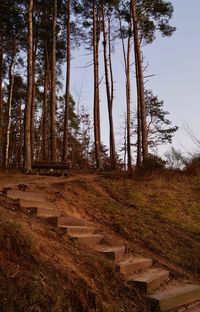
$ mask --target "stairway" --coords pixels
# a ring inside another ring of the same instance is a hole
[[[52,224],[57,232],[62,235],[66,234],[74,241],[88,245],[100,254],[100,255],[105,256],[114,263],[116,270],[123,274],[127,282],[134,285],[146,293],[150,309],[151,312],[171,311],[182,312],[200,312],[200,286],[196,285],[183,283],[178,286],[171,286],[169,282],[170,271],[154,267],[152,259],[146,258],[142,256],[134,256],[127,253],[125,246],[109,246],[102,244],[104,236],[98,233],[94,226],[88,226],[85,220],[67,216],[63,212],[56,208],[54,204],[46,199],[44,194],[27,191],[9,190],[7,192],[7,197],[18,200],[22,209],[35,214],[39,217],[46,218],[50,224]],[[164,286],[159,292],[159,287],[163,285],[164,282]]]
[[[56,209],[54,205],[50,202],[45,200],[47,199],[46,198],[44,194],[31,192],[27,191],[9,190],[7,192],[7,197],[11,198],[19,201],[20,206],[28,212],[32,214],[36,214],[39,217],[47,217],[45,218],[52,217],[58,217],[62,215],[62,211]]]

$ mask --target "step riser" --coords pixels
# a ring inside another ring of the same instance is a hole
[[[127,275],[129,275],[142,269],[148,268],[152,266],[152,261],[151,259],[147,259],[145,260],[137,263],[123,264],[125,265],[121,264],[119,265],[120,273]]]
[[[73,217],[60,217],[59,219],[58,217],[57,224],[59,226],[85,226],[85,224],[86,224],[84,220]]]
[[[61,236],[66,234],[67,232],[65,228],[57,227],[54,229],[57,234],[61,235]]]
[[[49,217],[47,221],[47,222],[53,226],[61,227],[64,226],[85,226],[86,224],[86,222],[84,220],[71,217],[65,217],[61,216],[59,217]]]
[[[46,222],[51,225],[54,226],[56,226],[57,228],[58,220],[60,218],[56,217],[48,217],[47,219],[46,217]]]
[[[156,311],[160,311],[162,312],[171,310],[196,301],[200,300],[200,287],[196,287],[193,289],[189,288],[185,288],[183,292],[182,293],[178,293],[174,292],[174,296],[169,296],[165,298],[159,299],[156,298],[156,294],[150,297],[150,304],[151,310],[152,312]]]
[[[89,245],[97,245],[101,241],[103,237],[74,237],[72,238],[82,244]]]
[[[113,261],[118,261],[124,256],[125,252],[125,247],[118,250],[114,251],[104,251],[100,252],[102,253],[109,259]]]
[[[37,208],[28,208],[25,210],[31,214],[34,214],[38,216],[36,217],[45,217],[43,218],[55,217],[59,216],[61,213],[60,211],[56,210],[49,209]]]
[[[56,228],[56,232],[62,234],[60,235],[68,234],[72,236],[76,236],[78,237],[80,235],[92,234],[90,235],[95,234],[95,228],[89,227],[84,229],[82,228],[78,229],[77,227],[77,229],[68,227],[62,226],[57,226]]]
[[[115,252],[114,259],[116,261],[120,260],[124,255],[125,253],[125,247],[124,250]]]
[[[169,311],[169,309],[175,308],[185,304],[188,304],[192,302],[200,299],[200,295],[198,291],[197,293],[192,295],[192,298],[190,294],[189,294],[182,296],[178,296],[180,297],[173,300],[164,302],[160,304],[160,307],[161,311]]]
[[[59,214],[63,213],[57,210],[46,209],[38,208],[37,208],[37,216],[40,217],[47,217],[45,218],[52,217],[57,217],[61,215]]]
[[[150,282],[134,281],[134,284],[139,288],[148,294],[152,293],[153,291],[159,287],[162,283],[168,279],[169,275],[169,273],[165,273],[167,274],[163,274],[163,276],[161,276]]]
[[[78,229],[66,228],[66,230],[67,234],[72,235],[81,235],[90,234],[94,234],[95,230],[95,228],[82,229]]]

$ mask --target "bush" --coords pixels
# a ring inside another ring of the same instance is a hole
[[[185,168],[186,173],[193,174],[191,175],[196,175],[200,174],[200,154],[193,156],[188,162]]]
[[[148,158],[146,158],[142,165],[139,169],[139,171],[144,172],[148,172],[146,173],[152,172],[158,170],[163,170],[165,168],[166,162],[160,157],[156,155],[149,154]]]

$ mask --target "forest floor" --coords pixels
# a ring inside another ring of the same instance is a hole
[[[129,177],[121,173],[89,173],[71,172],[65,177],[26,175],[13,171],[7,172],[0,172],[0,188],[6,185],[13,188],[20,184],[25,184],[33,191],[44,192],[49,200],[55,203],[56,207],[64,211],[69,215],[86,219],[87,223],[96,226],[98,232],[104,235],[106,243],[125,244],[132,254],[148,256],[159,266],[169,269],[175,279],[191,280],[198,284],[200,275],[200,175],[191,176],[180,173],[165,172],[142,176]],[[88,247],[80,245],[71,240],[67,235],[63,237],[56,233],[51,225],[36,217],[24,213],[17,202],[0,195],[0,305],[3,312],[39,311],[44,312],[48,311],[59,312],[63,311],[80,312],[89,311],[142,312],[149,311],[145,296],[132,286],[125,282],[124,278],[114,270],[111,262]]]

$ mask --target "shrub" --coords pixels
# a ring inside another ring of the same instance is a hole
[[[191,175],[196,175],[200,174],[200,154],[196,154],[198,155],[193,156],[188,162],[185,168],[186,173],[193,174]]]
[[[158,170],[163,170],[165,167],[166,161],[165,161],[160,157],[156,155],[150,154],[149,154],[148,158],[146,158],[142,165],[139,169],[140,172],[148,173],[151,172]]]

